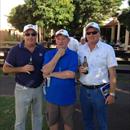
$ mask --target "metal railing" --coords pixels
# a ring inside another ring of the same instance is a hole
[[[130,62],[130,52],[124,51],[115,51],[116,56],[119,67],[117,67],[117,72],[120,73],[129,73],[130,75],[130,66],[129,68]],[[0,67],[2,67],[6,58],[7,55],[10,48],[0,48]],[[123,67],[120,67],[121,66]],[[125,67],[126,66],[128,67]]]

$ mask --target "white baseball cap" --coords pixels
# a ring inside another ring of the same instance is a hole
[[[86,38],[84,37],[83,35],[80,39],[81,40]]]
[[[37,31],[36,25],[30,24],[27,25],[25,25],[23,31],[24,32],[30,29],[34,30],[36,33]]]
[[[87,24],[86,29],[87,31],[88,28],[92,27],[96,29],[100,32],[100,28],[98,24],[95,22],[91,22]]]
[[[60,35],[61,33],[61,35],[69,37],[68,31],[63,29],[61,29],[55,33],[55,36]]]

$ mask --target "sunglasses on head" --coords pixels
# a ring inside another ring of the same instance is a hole
[[[25,33],[25,36],[36,36],[38,34],[34,33]]]
[[[87,35],[91,35],[89,34],[95,35],[99,32],[96,31],[92,31],[94,32],[86,32]]]

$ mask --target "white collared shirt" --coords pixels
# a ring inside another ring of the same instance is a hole
[[[108,72],[108,68],[112,67],[117,66],[117,63],[114,50],[113,49],[111,46],[103,42],[99,41],[94,49],[91,52],[90,50],[87,43],[84,45],[79,47],[78,52],[79,57],[79,61],[82,65],[84,56],[88,57],[87,58],[88,66],[88,74],[82,74],[80,75],[80,79],[79,79],[82,84],[89,85],[97,85],[105,83],[108,83],[109,81]]]
[[[69,37],[70,40],[68,44],[68,48],[72,50],[77,52],[78,50],[79,44],[78,40],[72,37]]]

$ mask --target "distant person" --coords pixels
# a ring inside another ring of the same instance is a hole
[[[78,40],[73,37],[69,37],[68,41],[69,39],[68,48],[70,49],[77,52],[78,50],[79,44]]]
[[[16,83],[15,90],[15,113],[16,117],[15,126],[15,130],[25,130],[25,125],[28,109],[31,104],[32,120],[32,130],[42,130],[42,85],[43,79],[41,70],[43,62],[43,56],[45,52],[45,49],[41,46],[43,45],[38,45],[36,42],[37,33],[36,26],[31,24],[27,24],[29,25],[24,26],[23,32],[24,42],[18,44],[12,48],[7,56],[7,57],[3,66],[3,72],[8,73],[15,73],[15,79]]]
[[[120,47],[121,43],[120,40],[117,40],[116,45],[115,43],[115,47]]]
[[[86,38],[85,37],[81,37],[80,40],[79,46],[80,45],[84,45],[86,42]]]
[[[100,28],[98,24],[94,22],[90,22],[86,27],[86,34],[87,42],[84,46],[80,46],[78,52],[79,57],[81,65],[79,69],[80,73],[80,79],[79,79],[81,84],[80,93],[80,97],[81,109],[83,113],[84,129],[85,130],[96,130],[95,127],[94,119],[96,119],[98,123],[98,130],[108,130],[107,115],[107,105],[115,102],[115,98],[116,80],[116,71],[115,67],[117,66],[117,63],[115,55],[113,48],[109,45],[101,41],[100,40]],[[84,67],[84,66],[83,62],[85,58],[87,64],[85,65],[88,67]]]
[[[101,37],[100,35],[100,40],[103,42],[107,43],[107,41],[106,37],[102,35]]]
[[[63,119],[64,129],[65,130],[72,130],[73,128],[73,118],[72,120],[74,110],[74,106],[76,99],[75,77],[75,74],[78,68],[78,57],[76,52],[69,49],[68,47],[69,35],[67,31],[63,29],[61,29],[55,33],[56,47],[55,49],[48,51],[45,55],[44,65],[42,70],[43,72],[44,77],[48,78],[47,79],[47,86],[44,91],[46,100],[47,102],[47,120],[50,130],[58,130],[58,127],[60,119]]]

